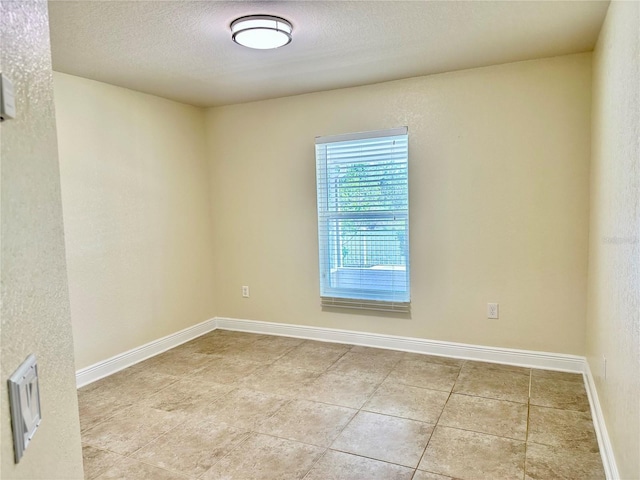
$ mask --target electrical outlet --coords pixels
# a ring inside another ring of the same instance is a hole
[[[487,318],[492,319],[498,319],[499,317],[499,304],[497,303],[488,303],[487,306]]]
[[[242,297],[247,298],[250,296],[249,291],[249,286],[242,286]]]

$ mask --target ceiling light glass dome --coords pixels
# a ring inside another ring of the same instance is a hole
[[[231,23],[231,29],[233,41],[246,47],[257,49],[272,49],[284,46],[291,42],[292,38],[292,24],[283,18],[266,15],[252,15],[239,18]]]

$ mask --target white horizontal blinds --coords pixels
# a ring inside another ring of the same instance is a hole
[[[316,143],[319,243],[320,249],[321,296],[324,304],[335,306],[389,310],[400,310],[410,301],[408,225],[408,141],[406,128],[387,131],[319,138]],[[372,302],[346,302],[338,299],[368,300]]]

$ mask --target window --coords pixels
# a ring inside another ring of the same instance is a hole
[[[408,142],[407,128],[316,138],[316,158],[321,305],[391,311],[408,311],[410,299],[408,200]]]

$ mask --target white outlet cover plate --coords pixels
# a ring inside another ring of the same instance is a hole
[[[31,353],[8,380],[8,385],[14,444],[15,463],[19,462],[41,422],[41,415],[37,363],[35,356]]]

